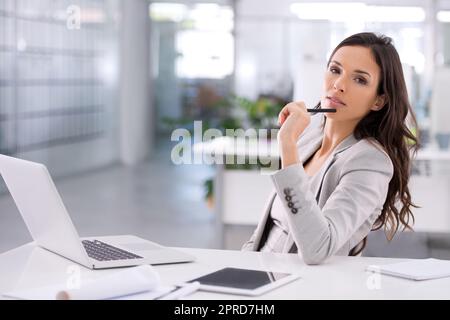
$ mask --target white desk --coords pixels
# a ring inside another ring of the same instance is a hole
[[[366,272],[365,267],[371,264],[386,264],[407,259],[400,259],[351,257],[334,257],[325,264],[317,266],[307,266],[294,254],[273,254],[250,252],[178,248],[197,256],[197,261],[193,263],[154,266],[160,275],[163,282],[167,284],[188,280],[214,270],[227,266],[284,272],[299,272],[302,278],[257,298],[260,299],[450,299],[450,277],[436,280],[431,280],[418,282]],[[6,292],[16,289],[30,288],[66,282],[76,264],[42,249],[35,247],[33,243],[29,243],[0,255],[0,292]],[[188,297],[191,299],[245,299],[248,297],[204,292],[198,292]],[[93,271],[80,266],[81,281],[120,271],[116,269]]]

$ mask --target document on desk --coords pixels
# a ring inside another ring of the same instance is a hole
[[[366,270],[374,272],[378,272],[383,274],[415,280],[427,280],[448,277],[450,277],[450,260],[442,260],[431,258],[426,259],[419,259],[385,265],[369,265]]]
[[[110,299],[155,299],[162,295],[173,290],[174,286],[165,286],[161,285],[160,277],[151,265],[143,265],[136,267],[128,268],[124,270],[93,280],[82,281],[62,284],[36,288],[17,290],[3,294],[4,296],[18,299],[35,300],[87,300]]]

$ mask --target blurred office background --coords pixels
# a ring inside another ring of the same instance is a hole
[[[170,140],[174,127],[192,128],[194,120],[202,120],[209,125],[227,127],[246,118],[245,111],[224,107],[231,97],[245,98],[249,105],[264,108],[268,101],[279,103],[301,99],[313,106],[319,98],[326,61],[332,49],[346,36],[361,31],[376,31],[392,37],[401,57],[411,102],[419,123],[416,133],[420,135],[423,145],[414,163],[410,185],[413,201],[422,207],[414,210],[416,217],[415,232],[403,232],[388,244],[382,231],[371,233],[365,255],[399,257],[434,257],[450,259],[450,99],[448,87],[450,80],[450,0],[409,1],[405,0],[350,2],[346,1],[245,0],[187,1],[105,0],[0,0],[0,153],[44,163],[48,166],[66,206],[81,236],[117,234],[134,234],[169,246],[238,249],[252,233],[271,187],[269,178],[254,170],[224,170],[221,189],[212,190],[211,184],[217,173],[218,167],[204,164],[176,165],[171,161],[171,152],[176,142]],[[0,253],[32,240],[29,233],[2,180],[0,184]]]

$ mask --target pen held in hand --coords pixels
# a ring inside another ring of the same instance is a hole
[[[320,112],[324,113],[322,112],[328,112],[335,113],[336,111],[336,109],[332,108],[322,108],[316,109],[312,108],[308,108],[307,111],[310,112],[316,113]]]
[[[312,113],[313,116],[318,113],[335,113],[336,111],[336,109],[332,108],[307,108],[307,111],[311,113]],[[279,123],[280,127],[282,124],[280,121]],[[283,116],[286,117],[287,117],[287,115]]]

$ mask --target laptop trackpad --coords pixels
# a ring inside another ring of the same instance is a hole
[[[141,242],[138,242],[134,243],[124,243],[120,245],[125,248],[126,248],[131,251],[144,251],[159,250],[164,249],[163,247],[151,243]]]

